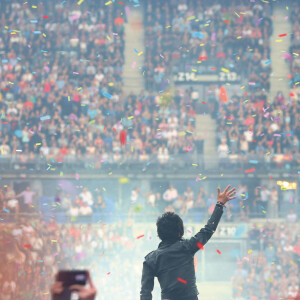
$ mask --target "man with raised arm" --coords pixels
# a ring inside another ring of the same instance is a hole
[[[167,212],[157,219],[156,223],[158,236],[162,241],[159,245],[157,249],[145,256],[142,275],[140,296],[140,300],[152,300],[152,292],[154,285],[154,277],[157,277],[161,288],[161,299],[168,300],[197,300],[198,291],[196,285],[196,281],[194,263],[194,256],[196,252],[204,246],[216,230],[217,227],[223,213],[223,208],[228,201],[235,198],[235,188],[230,189],[230,184],[222,193],[218,187],[218,193],[217,202],[213,212],[205,227],[200,230],[196,235],[189,239],[183,239],[184,231],[183,221],[178,215],[172,212]]]

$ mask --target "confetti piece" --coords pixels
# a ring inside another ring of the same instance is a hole
[[[133,62],[132,64],[132,68],[135,68],[136,64],[136,62]]]
[[[80,0],[80,2],[79,0],[77,4],[80,5],[81,5],[84,0]]]
[[[229,23],[229,20],[223,20],[224,23]]]
[[[76,20],[80,18],[80,15],[76,14],[77,15],[73,15],[69,17],[69,20],[72,21]]]
[[[204,250],[204,246],[199,242],[198,241],[197,246],[198,248],[202,250]]]
[[[137,239],[139,239],[145,236],[143,235],[145,234],[138,236]]]
[[[185,284],[187,284],[187,281],[183,279],[178,277],[177,280]]]
[[[284,37],[288,35],[285,33],[283,34],[278,35],[278,37]]]
[[[24,248],[30,249],[31,247],[32,246],[28,244],[24,244],[23,247]]]
[[[188,21],[192,20],[196,18],[195,16],[190,16],[192,17],[188,17],[187,20]]]
[[[10,211],[9,210],[4,208],[3,211],[8,212],[6,213],[10,213]]]
[[[252,251],[251,248],[248,252],[249,255]]]
[[[104,4],[107,5],[108,5],[112,3],[112,1],[109,1]]]
[[[108,98],[109,99],[113,98],[112,97],[112,95],[106,92],[101,93],[103,94],[103,96]]]
[[[142,51],[138,53],[138,57],[139,56],[143,54],[143,51]]]
[[[43,16],[44,19],[48,19],[50,17],[48,16]]]
[[[254,172],[257,170],[254,168],[249,169],[245,170],[245,173],[249,173]]]
[[[221,254],[221,251],[217,249],[216,252],[219,254]]]
[[[229,69],[221,68],[222,71],[226,73],[229,73],[231,71],[227,70]]]
[[[45,116],[40,117],[41,122],[42,121],[46,120],[51,119],[51,116],[49,115]]]
[[[254,164],[258,164],[258,161],[256,160],[249,160],[249,163]]]

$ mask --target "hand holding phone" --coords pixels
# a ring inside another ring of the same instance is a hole
[[[55,276],[56,280],[51,287],[52,300],[70,300],[73,291],[77,291],[80,300],[95,300],[97,292],[91,280],[90,275],[88,271],[79,271],[76,270],[72,271],[61,271]],[[90,287],[85,287],[86,283],[88,283]]]

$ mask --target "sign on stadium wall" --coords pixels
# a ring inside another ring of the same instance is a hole
[[[234,83],[234,82],[238,83],[241,80],[240,75],[235,72],[229,72],[227,73],[223,72],[212,74],[201,74],[194,72],[178,72],[177,74],[173,74],[173,81],[177,83],[197,82],[198,83],[214,83],[229,82]]]

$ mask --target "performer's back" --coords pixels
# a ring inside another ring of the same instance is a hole
[[[207,224],[194,236],[190,239],[166,240],[161,242],[156,250],[149,253],[145,258],[143,266],[142,286],[140,300],[151,300],[152,298],[151,292],[152,292],[154,284],[154,277],[157,277],[161,287],[161,299],[176,300],[193,300],[197,299],[198,291],[196,285],[196,281],[194,263],[194,254],[209,240],[216,229],[223,212],[223,207],[216,205],[213,213]]]

